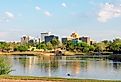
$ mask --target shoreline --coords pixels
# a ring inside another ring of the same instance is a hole
[[[40,52],[30,51],[27,51],[23,52],[0,52],[0,55],[31,55],[35,56],[33,55],[38,56],[42,55],[49,56],[54,55],[54,53],[46,52]]]
[[[109,58],[110,55],[109,54],[107,55],[96,55],[99,53],[95,52],[93,54],[91,53],[86,53],[88,54],[84,53],[73,53],[75,52],[71,53],[73,52],[68,52],[68,50],[65,54],[64,52],[64,55],[57,55],[53,52],[49,52],[35,51],[30,51],[20,52],[16,51],[18,52],[0,52],[0,56],[5,56],[3,55],[8,56],[14,55],[13,56],[15,55],[16,57],[17,55],[21,56],[25,55],[30,56],[64,56],[71,57],[75,56],[81,58],[105,58],[105,59]],[[111,52],[107,52],[105,53],[109,53]],[[101,52],[104,53],[106,52]],[[95,55],[95,53],[96,53],[96,54]]]
[[[12,76],[6,75],[4,76],[0,76],[0,82],[121,82],[121,80],[103,80],[89,79],[80,79],[66,78],[52,77],[41,77],[27,76]]]

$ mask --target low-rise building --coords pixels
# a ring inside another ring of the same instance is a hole
[[[93,42],[90,38],[91,37],[80,37],[79,34],[74,32],[75,33],[72,33],[69,37],[63,38],[62,39],[62,43],[64,43],[70,40],[74,42],[74,43],[83,42],[84,42],[90,45],[94,43]]]
[[[78,39],[83,41],[81,42],[85,42],[90,45],[90,41],[91,43],[90,37],[81,37]]]
[[[25,35],[21,37],[21,44],[25,44],[28,43],[30,38],[28,38],[30,37]]]
[[[62,43],[65,43],[66,41],[70,41],[69,40],[74,42],[75,43],[76,41],[76,44],[79,40],[79,34],[74,32],[75,33],[73,33],[69,36],[65,38],[62,38]]]

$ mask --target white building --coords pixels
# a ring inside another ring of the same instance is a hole
[[[21,44],[24,44],[28,43],[30,38],[28,37],[30,36],[23,35],[21,38]]]
[[[41,33],[41,42],[45,41],[45,36],[49,36],[50,34],[50,32],[43,32],[45,33]]]

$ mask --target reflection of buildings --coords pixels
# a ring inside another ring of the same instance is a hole
[[[69,37],[63,38],[62,39],[62,43],[66,43],[65,42],[70,40],[74,42],[74,43],[82,41],[83,42],[85,42],[90,45],[94,43],[93,42],[90,38],[91,37],[80,37],[79,34],[75,33],[72,33]]]
[[[18,57],[17,58],[15,57],[14,59],[19,62],[20,66],[21,64],[23,68],[25,73],[31,73],[31,71],[34,67],[35,69],[35,65],[38,61],[37,57],[35,56],[22,56]]]
[[[75,74],[80,74],[80,68],[81,70],[80,62],[78,61],[76,61],[72,63],[72,69]]]

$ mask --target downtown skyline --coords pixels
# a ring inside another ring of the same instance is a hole
[[[110,40],[121,37],[121,31],[120,33],[121,27],[121,22],[120,24],[121,18],[121,0],[95,0],[70,0],[72,1],[66,0],[1,0],[0,3],[0,29],[1,27],[0,34],[0,40],[11,41],[19,41],[21,36],[24,35],[28,35],[36,37],[40,37],[41,32],[51,32],[57,35],[61,38],[67,36],[69,36],[72,32],[76,32],[81,36],[88,36],[97,41],[106,40],[104,39]]]

